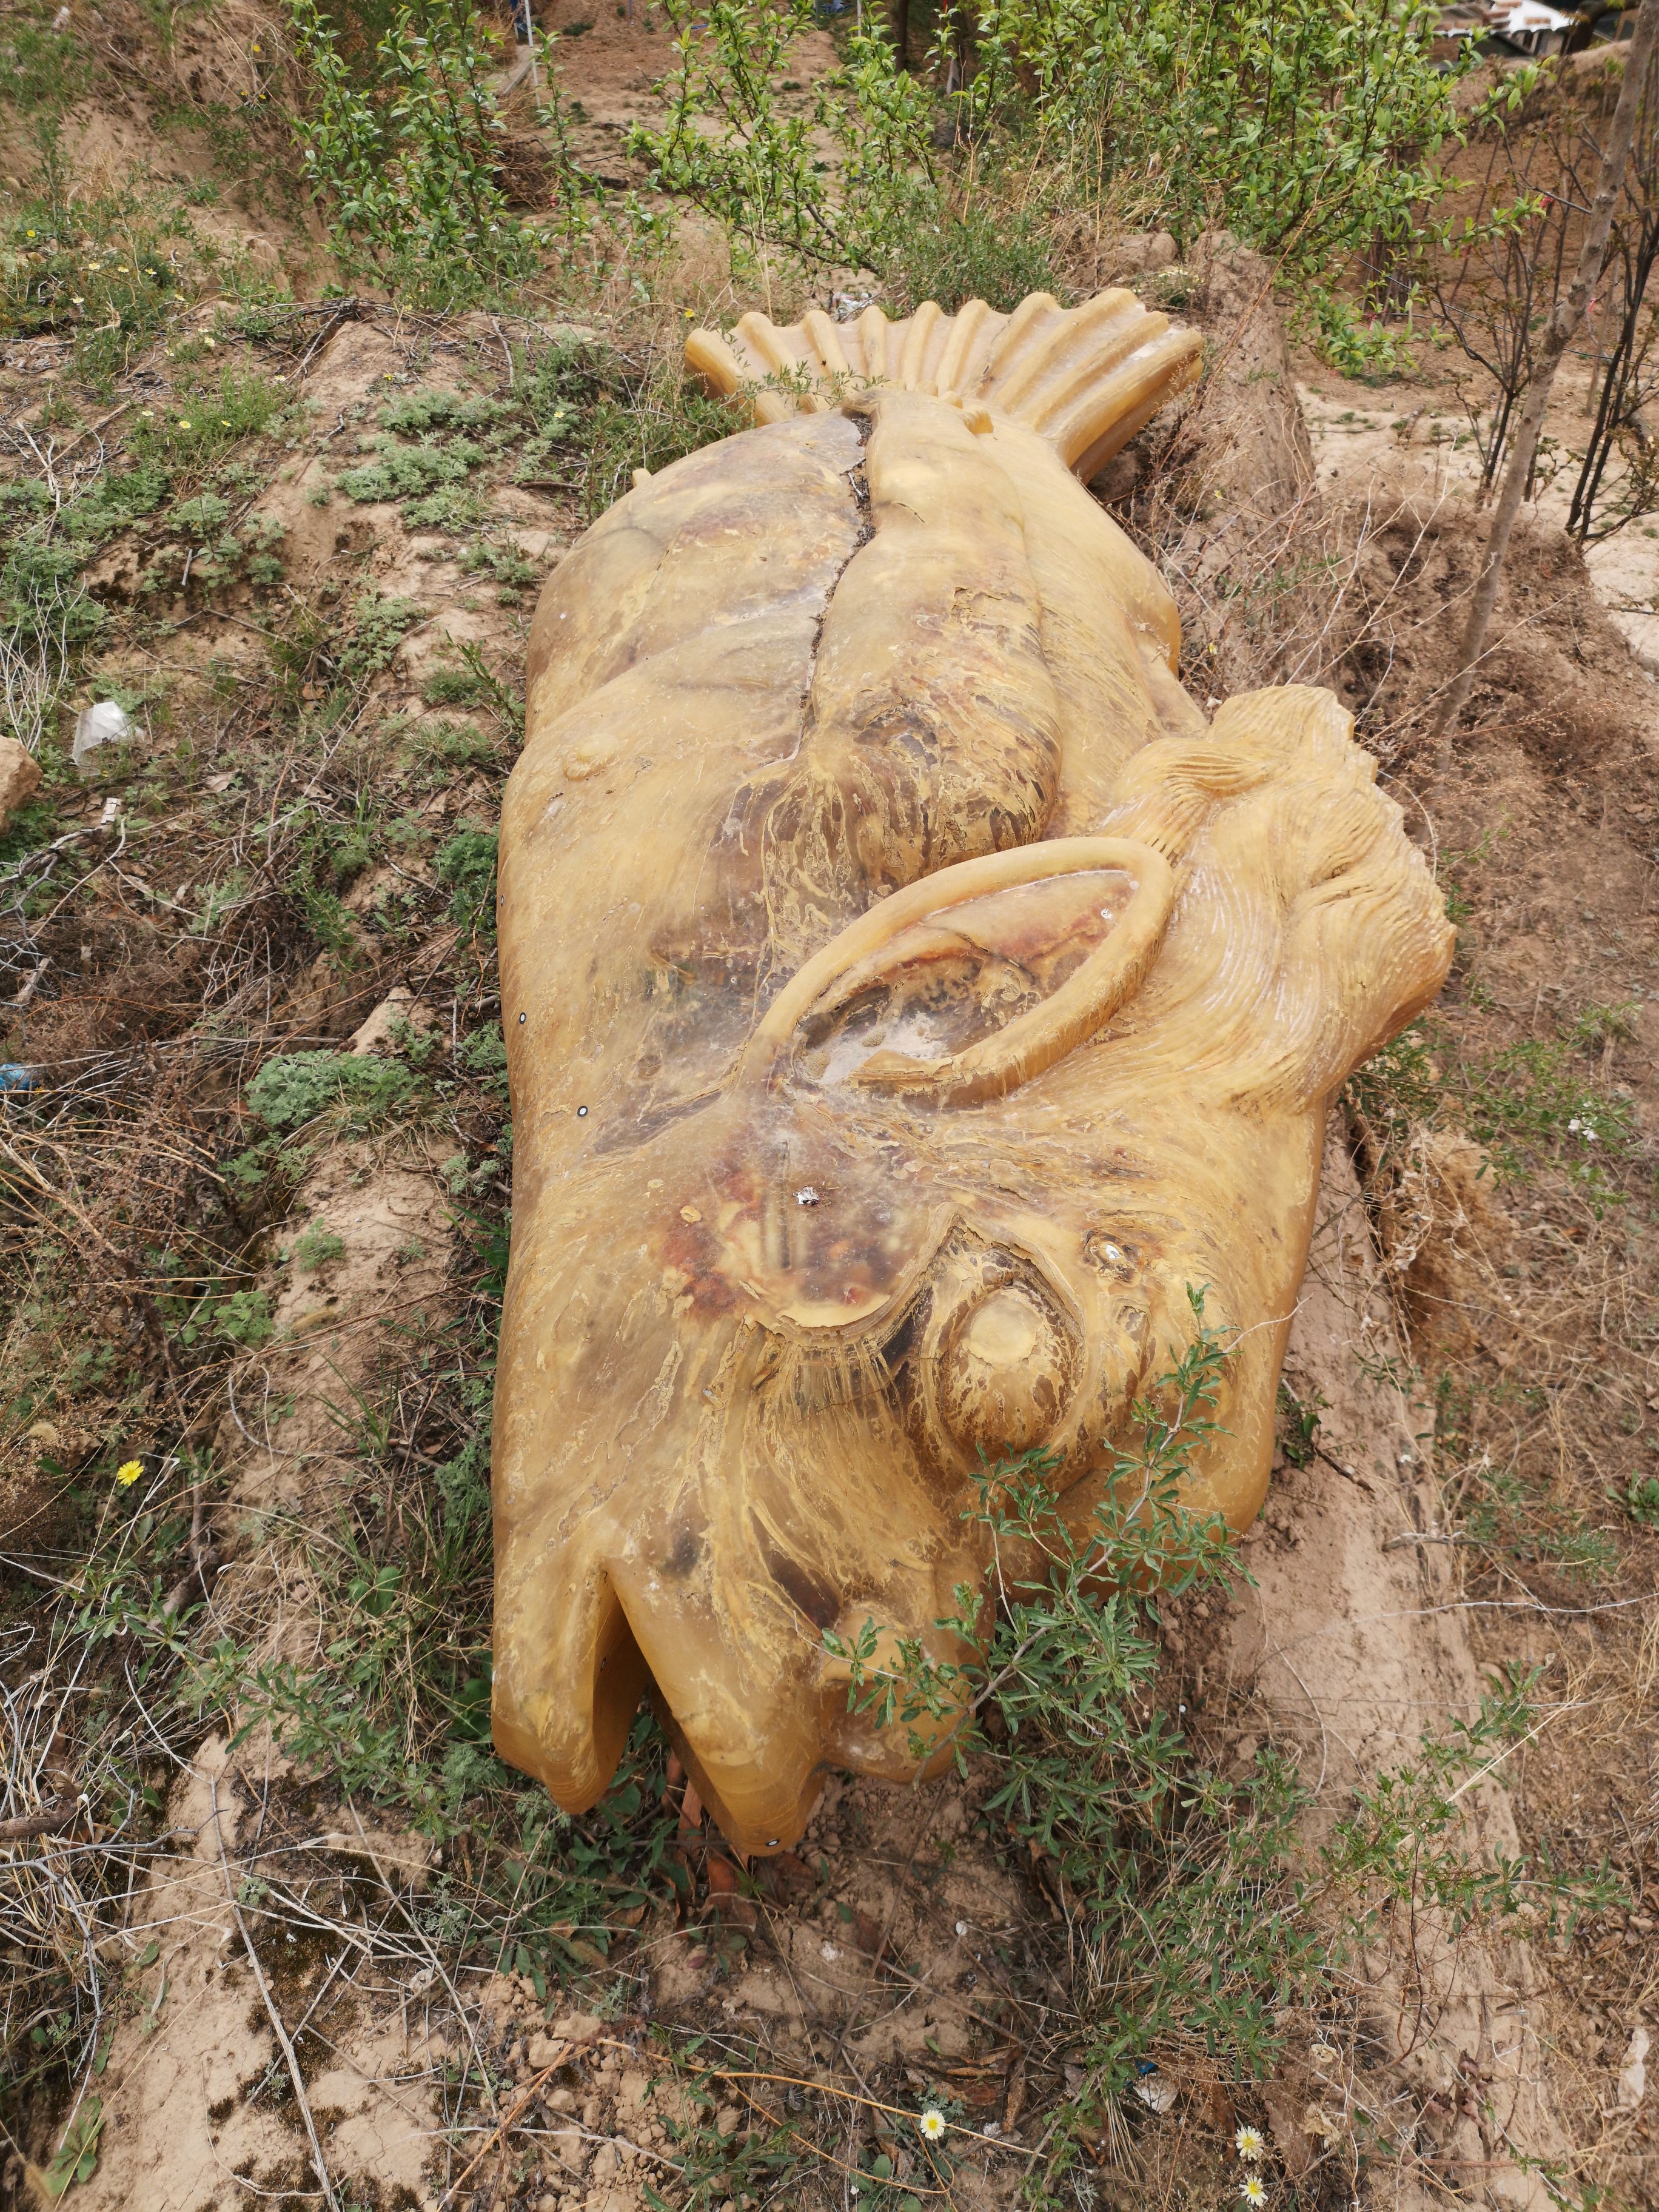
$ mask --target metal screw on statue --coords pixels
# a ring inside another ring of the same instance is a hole
[[[128,714],[114,701],[100,702],[82,711],[77,718],[72,744],[72,763],[78,771],[92,753],[107,744],[122,741],[133,735],[133,726]]]

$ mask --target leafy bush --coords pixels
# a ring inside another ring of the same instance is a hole
[[[329,204],[331,241],[345,266],[377,272],[422,304],[450,308],[528,273],[533,261],[529,242],[510,217],[495,163],[495,142],[503,129],[489,80],[494,66],[472,0],[417,0],[398,8],[377,42],[367,83],[343,52],[339,32],[313,0],[291,0],[297,46],[318,88],[317,110],[295,122],[314,198]]]
[[[352,1126],[363,1127],[405,1101],[413,1087],[414,1077],[403,1062],[368,1054],[355,1054],[324,1050],[276,1056],[264,1063],[250,1083],[246,1095],[249,1109],[272,1130],[281,1132],[294,1131],[332,1109],[343,1109],[343,1117]]]
[[[1348,262],[1413,250],[1443,186],[1435,157],[1460,135],[1453,88],[1474,56],[1446,72],[1431,55],[1439,11],[1431,0],[1371,0],[1335,9],[1319,0],[1239,0],[1196,11],[1180,0],[988,0],[980,9],[942,10],[935,63],[953,112],[940,134],[929,79],[909,74],[879,30],[852,35],[840,68],[817,81],[809,112],[790,106],[784,90],[793,40],[813,25],[812,0],[717,0],[706,9],[667,0],[679,36],[662,127],[636,129],[632,143],[663,185],[716,216],[741,250],[781,249],[816,267],[850,264],[888,276],[902,298],[970,287],[1007,296],[1044,264],[1030,218],[997,221],[994,189],[1000,173],[1019,179],[1039,209],[1110,208],[1114,219],[1168,227],[1185,246],[1205,227],[1224,226],[1278,260],[1316,319],[1334,319],[1351,349],[1365,339],[1328,282]],[[974,164],[955,176],[934,150],[940,138],[972,143]]]
[[[1486,1054],[1456,1054],[1446,1047],[1432,1021],[1425,1017],[1401,1033],[1352,1079],[1348,1094],[1367,1115],[1380,1142],[1402,1139],[1413,1127],[1455,1125],[1489,1151],[1495,1172],[1502,1178],[1522,1181],[1546,1153],[1564,1161],[1574,1179],[1595,1190],[1601,1187],[1600,1158],[1620,1156],[1629,1149],[1635,1129],[1631,1102],[1606,1090],[1576,1065],[1573,1039],[1528,1039]]]
[[[1446,72],[1431,54],[1441,12],[1430,0],[1371,0],[1335,9],[1321,0],[1229,0],[1225,6],[1194,10],[1177,0],[1146,0],[1130,9],[1115,0],[991,0],[978,22],[979,68],[961,96],[965,121],[981,132],[996,118],[1040,125],[1044,143],[1092,196],[1112,190],[1123,213],[1163,222],[1184,246],[1205,226],[1220,222],[1294,270],[1316,273],[1347,255],[1401,244],[1416,236],[1423,209],[1442,189],[1431,157],[1459,135],[1452,89],[1474,56]]]
[[[662,188],[692,202],[723,224],[738,248],[784,247],[817,265],[880,266],[912,216],[918,180],[932,183],[933,94],[926,81],[902,70],[890,42],[874,28],[851,36],[840,67],[816,79],[808,112],[790,112],[781,93],[794,40],[816,25],[813,0],[714,0],[706,8],[689,0],[665,0],[677,33],[675,72],[664,86],[669,109],[662,129],[635,128],[630,149],[650,163]],[[835,173],[820,150],[827,139],[838,151]]]

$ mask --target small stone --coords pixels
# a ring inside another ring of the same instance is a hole
[[[723,2139],[727,2139],[734,2133],[740,2123],[741,2114],[737,2107],[728,2105],[719,2109],[716,2117],[716,2128],[718,2135]]]
[[[28,801],[40,784],[41,773],[37,763],[19,742],[8,736],[0,736],[0,829],[9,818]]]

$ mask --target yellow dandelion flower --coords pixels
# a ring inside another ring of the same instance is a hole
[[[918,2122],[919,2130],[926,2141],[932,2142],[942,2139],[946,2131],[947,2124],[943,2114],[934,2107],[922,2112]]]
[[[124,1487],[130,1487],[142,1477],[143,1471],[143,1462],[136,1458],[126,1461],[117,1468],[115,1478],[116,1483]]]
[[[190,429],[192,426],[189,418],[179,418],[178,427],[182,429],[186,430]]]

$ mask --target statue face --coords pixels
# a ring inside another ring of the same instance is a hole
[[[1245,1526],[1266,1491],[1279,1363],[1304,1261],[1326,1107],[1336,1085],[1437,989],[1450,950],[1438,897],[1330,695],[1297,689],[1235,699],[1207,726],[1167,673],[1173,620],[1155,576],[1031,433],[907,392],[745,434],[643,483],[590,534],[547,587],[532,643],[530,733],[503,818],[500,937],[516,1140],[513,1254],[497,1382],[495,1741],[574,1809],[607,1787],[641,1692],[652,1688],[708,1803],[743,1849],[793,1842],[829,1765],[902,1776],[914,1763],[903,1736],[848,1715],[845,1671],[823,1644],[869,1622],[941,1645],[935,1623],[986,1565],[965,1515],[984,1468],[1035,1447],[1055,1455],[1066,1513],[1085,1523],[1151,1391],[1192,1339],[1192,1290],[1237,1344],[1188,1503]]]

